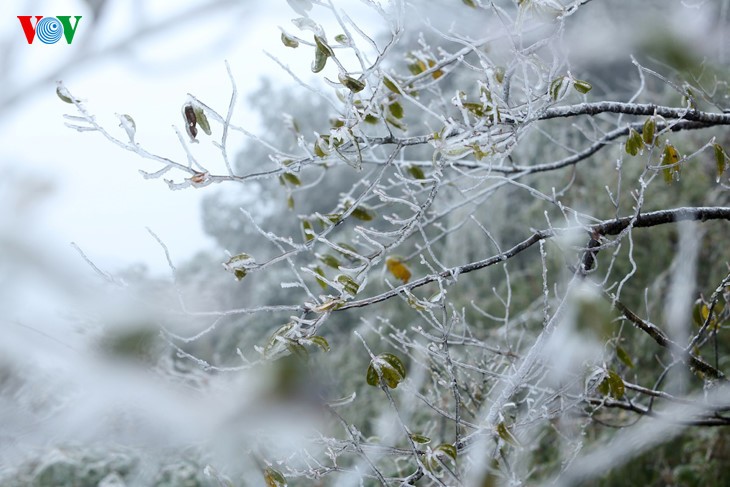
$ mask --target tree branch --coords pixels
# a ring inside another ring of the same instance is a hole
[[[665,118],[676,119],[681,119],[715,125],[730,125],[730,114],[702,112],[694,109],[669,107],[651,104],[640,104],[602,101],[604,102],[588,103],[550,108],[546,110],[539,116],[539,120],[582,115],[594,115],[604,113],[617,113],[630,115],[645,116],[659,115]]]
[[[438,273],[429,275],[372,297],[349,302],[340,307],[337,311],[366,306],[387,300],[400,294],[439,280],[456,280],[460,274],[467,273],[505,261],[522,252],[541,240],[553,237],[558,233],[564,233],[576,230],[576,227],[563,229],[543,230],[534,233],[529,237],[503,253],[461,266],[457,266]],[[580,230],[588,230],[591,234],[595,232],[605,235],[615,235],[619,233],[630,225],[636,228],[644,228],[678,221],[689,220],[705,221],[712,220],[730,220],[730,207],[683,207],[675,209],[663,210],[613,220],[608,220],[585,228],[581,226]]]

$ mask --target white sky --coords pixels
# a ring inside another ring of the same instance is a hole
[[[179,263],[213,242],[202,231],[200,204],[203,195],[216,187],[170,191],[162,180],[144,180],[137,170],[155,171],[161,167],[115,146],[95,132],[79,133],[64,126],[62,115],[76,110],[56,97],[54,83],[49,83],[41,90],[30,94],[9,110],[0,112],[0,171],[41,177],[52,183],[54,189],[32,221],[28,221],[56,246],[75,241],[100,267],[113,271],[139,261],[156,273],[167,269],[161,250],[144,228],[149,226],[168,244],[174,259]],[[130,59],[114,53],[66,73],[62,80],[74,95],[86,101],[88,108],[108,130],[124,138],[113,113],[130,113],[137,123],[137,141],[152,152],[184,162],[185,156],[171,127],[173,123],[183,130],[181,108],[188,91],[223,114],[228,106],[230,87],[223,60],[229,60],[239,91],[235,122],[256,133],[256,120],[246,114],[246,95],[257,87],[261,76],[268,75],[289,84],[288,76],[262,53],[265,48],[309,80],[309,52],[283,48],[277,24],[295,31],[289,20],[297,16],[284,1],[258,2],[241,0],[241,5],[258,5],[247,10],[228,7],[215,14],[182,25],[139,45]],[[22,86],[79,53],[90,18],[85,1],[26,2],[5,0],[0,19],[0,39],[10,42],[16,55],[9,76],[18,84],[1,87],[5,93]],[[141,4],[154,13],[149,19],[154,23],[203,0],[133,2],[110,0],[113,6],[92,48],[114,42],[135,27],[131,6]],[[27,44],[16,15],[83,15],[72,45],[62,40],[55,45]],[[200,160],[213,160],[212,173],[225,171],[207,141],[193,147]],[[230,190],[246,190],[230,182]],[[140,65],[133,59],[140,54],[144,62]],[[236,144],[230,146],[232,157],[236,154]]]

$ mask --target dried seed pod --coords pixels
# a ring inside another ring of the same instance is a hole
[[[186,130],[191,139],[195,139],[197,135],[197,126],[196,128],[197,120],[195,111],[192,105],[188,104],[184,106],[183,111],[184,118],[186,122]]]

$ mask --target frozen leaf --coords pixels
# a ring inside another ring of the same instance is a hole
[[[504,422],[500,422],[497,426],[497,433],[499,437],[507,443],[513,446],[518,447],[521,445],[517,439],[508,428]]]
[[[630,356],[626,351],[626,350],[619,346],[617,346],[616,351],[616,352],[618,359],[628,367],[633,369],[634,365],[633,362]]]
[[[477,6],[476,2],[473,0],[462,0],[465,5],[470,6],[468,7],[476,8]]]
[[[592,85],[589,82],[582,80],[577,79],[573,81],[573,86],[575,90],[582,94],[586,94],[587,93],[592,89]]]
[[[330,352],[330,347],[327,340],[324,337],[316,335],[306,339],[309,342],[317,346],[322,349],[322,351],[326,352]]]
[[[326,147],[326,143],[321,137],[319,138],[318,138],[314,145],[314,154],[318,157],[322,158],[326,157],[329,151],[330,150]]]
[[[714,153],[715,157],[717,172],[717,179],[718,183],[724,173],[727,167],[728,159],[729,159],[727,154],[722,146],[718,144],[713,144]]]
[[[355,218],[362,221],[371,221],[375,218],[376,214],[370,209],[364,206],[359,206],[352,211],[351,215]]]
[[[664,180],[667,184],[671,184],[675,177],[678,178],[680,171],[680,166],[677,164],[680,158],[677,150],[671,144],[667,144],[663,153],[661,164],[661,166],[670,166],[663,169]]]
[[[557,101],[560,97],[562,93],[565,79],[566,77],[562,76],[553,80],[550,85],[549,89],[549,93],[553,101]]]
[[[317,50],[322,52],[325,56],[330,57],[334,57],[334,53],[331,47],[327,43],[325,39],[321,36],[315,34],[314,38]]]
[[[242,253],[232,257],[226,262],[223,265],[226,270],[233,273],[237,280],[242,280],[247,275],[248,271],[254,269],[257,265],[254,259],[247,254]]]
[[[643,126],[642,132],[642,136],[643,140],[646,145],[650,145],[654,143],[656,128],[656,124],[653,117],[649,117],[645,122]]]
[[[303,361],[307,361],[309,357],[309,353],[304,346],[297,341],[292,339],[286,338],[286,347],[288,351],[299,359]]]
[[[302,221],[302,226],[304,237],[306,242],[313,240],[315,236],[315,233],[313,229],[312,224],[306,219]]]
[[[60,84],[60,81],[56,89],[56,93],[59,98],[60,99],[65,102],[71,104],[75,103],[74,102],[70,96],[67,89]]]
[[[315,54],[315,58],[312,64],[311,69],[313,73],[318,73],[323,70],[326,64],[327,58],[328,56],[318,49],[316,49]]]
[[[335,41],[341,44],[345,45],[349,45],[349,40],[347,36],[343,34],[339,34],[335,36]]]
[[[335,269],[339,269],[340,264],[337,258],[334,256],[330,254],[326,254],[322,256],[320,256],[320,260],[326,265]]]
[[[383,384],[392,389],[397,387],[406,377],[406,370],[401,360],[395,355],[388,353],[384,353],[375,357],[368,366],[366,377],[367,384],[374,386],[380,385],[381,381],[380,376],[382,376]],[[381,370],[379,375],[377,369]]]
[[[283,474],[276,470],[271,467],[266,467],[264,471],[264,476],[266,487],[285,487],[288,485],[286,479]]]
[[[396,257],[388,257],[386,260],[386,266],[389,272],[395,277],[405,283],[407,283],[411,277],[411,273],[407,266],[402,262],[400,258]]]
[[[391,91],[396,94],[402,94],[401,90],[396,85],[393,80],[392,80],[387,75],[383,77],[383,84]]]
[[[410,167],[409,165],[408,171],[415,179],[419,179],[420,180],[425,179],[425,175],[423,171],[419,166],[415,165],[411,165]]]
[[[318,278],[316,279],[321,288],[326,290],[328,286],[327,282],[322,279]],[[324,271],[318,266],[313,269],[316,274],[322,277],[326,277]]]
[[[444,74],[442,70],[439,69],[434,71],[431,75],[433,79],[438,79]],[[429,69],[435,67],[437,63],[434,60],[430,59],[428,61],[428,67]]]
[[[281,40],[284,45],[285,46],[291,48],[297,48],[299,45],[299,41],[283,32],[282,32],[281,36]]]
[[[316,35],[323,35],[323,31],[322,27],[311,19],[307,17],[299,17],[301,18],[292,19],[292,23],[296,26],[301,30],[306,30],[310,31]]]
[[[359,286],[356,281],[355,281],[349,276],[342,274],[337,276],[336,281],[344,286],[344,291],[350,294],[350,295],[355,296],[359,290]]]
[[[285,341],[285,335],[294,327],[294,323],[288,323],[283,325],[276,330],[269,339],[266,346],[264,350],[264,354],[268,356],[278,347],[281,347],[283,342]]]
[[[364,82],[351,77],[347,75],[340,74],[338,78],[341,83],[353,93],[357,93],[363,90],[366,86]]]
[[[287,2],[292,9],[298,14],[306,17],[311,9],[313,5],[311,0],[287,0]]]
[[[500,84],[504,82],[505,73],[505,69],[501,67],[495,67],[494,72],[495,80]]]
[[[211,129],[206,115],[204,111],[201,107],[195,106],[194,108],[197,124],[207,135],[211,135]]]
[[[392,115],[397,119],[402,119],[404,115],[404,112],[402,106],[399,102],[394,102],[389,105],[389,110]]]
[[[435,450],[437,456],[441,452],[449,457],[455,461],[457,457],[457,451],[456,447],[451,444],[440,444]]]
[[[410,434],[410,437],[413,442],[420,444],[427,444],[431,442],[431,438],[428,437],[423,435],[417,434]]]
[[[282,176],[286,182],[294,186],[300,186],[301,182],[299,178],[295,174],[289,173],[284,173]]]
[[[605,396],[609,394],[613,397],[617,399],[621,399],[624,395],[625,391],[625,387],[623,381],[619,375],[613,370],[609,370],[608,374],[602,383],[599,389]]]
[[[634,129],[630,129],[629,136],[625,144],[625,149],[628,154],[632,156],[636,156],[640,150],[643,145],[643,141],[640,135]]]
[[[136,132],[136,124],[134,120],[130,115],[126,114],[121,114],[123,115],[118,115],[120,122],[119,126],[124,129],[128,136],[130,140],[133,140]]]
[[[185,104],[183,108],[183,114],[186,125],[185,124],[186,131],[191,139],[194,140],[197,135],[197,118],[193,106],[189,104]]]

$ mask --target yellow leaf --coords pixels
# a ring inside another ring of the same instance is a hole
[[[411,272],[406,266],[399,258],[393,257],[388,257],[386,260],[386,266],[389,272],[395,277],[407,284],[411,276]]]
[[[680,158],[677,150],[671,144],[667,144],[664,151],[661,164],[663,166],[670,166],[664,169],[663,168],[664,179],[667,184],[671,184],[675,175],[678,177],[680,172],[680,166],[677,164]]]

